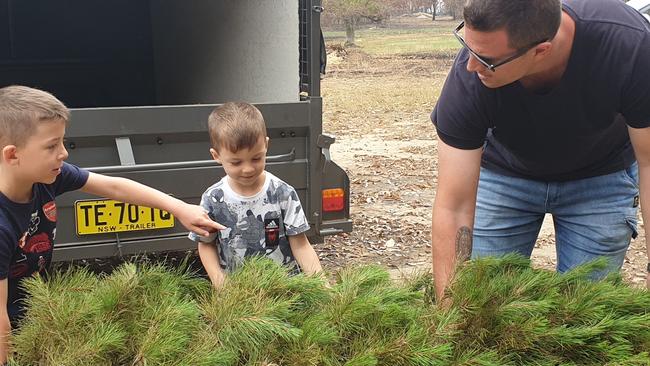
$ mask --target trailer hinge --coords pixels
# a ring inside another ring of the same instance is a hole
[[[317,13],[322,13],[324,11],[324,7],[319,5],[316,5],[312,7],[313,11]]]

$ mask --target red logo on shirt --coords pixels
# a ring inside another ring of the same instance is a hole
[[[265,247],[268,249],[273,249],[279,245],[280,224],[280,220],[276,218],[276,219],[264,219],[265,229]]]
[[[52,244],[49,238],[47,233],[40,233],[28,239],[28,240],[23,250],[26,253],[43,253],[48,251],[52,248]]]
[[[47,219],[52,222],[56,222],[57,218],[57,212],[56,205],[54,201],[50,201],[43,206],[42,209]]]

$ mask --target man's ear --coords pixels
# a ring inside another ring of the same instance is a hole
[[[17,148],[15,145],[6,145],[2,150],[2,162],[10,165],[14,165],[18,163]]]
[[[549,55],[553,45],[551,42],[548,41],[546,42],[541,43],[535,47],[535,57],[542,58],[543,58]]]
[[[218,151],[213,148],[210,148],[210,153],[213,159],[214,160],[218,162],[220,164],[222,163],[219,157]]]

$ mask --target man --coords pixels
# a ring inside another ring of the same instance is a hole
[[[432,228],[433,267],[437,294],[440,299],[457,262],[469,256],[476,257],[514,252],[530,256],[545,214],[553,214],[558,256],[557,270],[561,272],[601,256],[609,259],[608,271],[619,270],[632,237],[636,236],[638,203],[647,219],[650,208],[650,52],[650,25],[638,12],[618,0],[470,0],[464,6],[464,21],[453,31],[463,47],[457,56],[431,117],[439,135],[438,149],[439,167],[437,192],[433,207]]]

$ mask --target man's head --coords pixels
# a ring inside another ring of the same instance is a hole
[[[217,107],[210,115],[208,121],[208,128],[212,145],[210,150],[212,157],[222,165],[230,180],[231,185],[240,193],[245,192],[249,193],[257,190],[263,184],[266,153],[268,146],[268,140],[265,123],[261,112],[253,105],[242,102],[230,102]]]
[[[467,67],[469,71],[476,72],[483,83],[489,87],[498,87],[517,80],[525,76],[536,67],[535,63],[539,62],[548,55],[551,47],[550,41],[555,37],[560,25],[562,14],[560,0],[468,0],[465,5],[464,13],[465,36],[462,40],[470,52],[471,56]],[[495,67],[488,66],[500,65]]]
[[[66,123],[69,119],[70,114],[68,109],[64,104],[51,94],[44,91],[23,86],[9,86],[0,89],[0,148],[10,145],[23,146],[31,136],[35,134],[38,126],[45,123],[49,123],[58,121]]]

